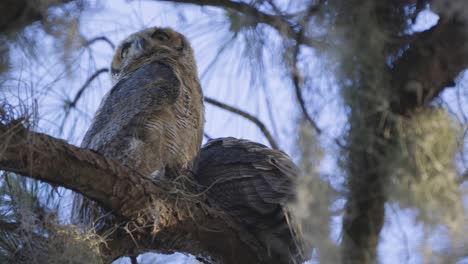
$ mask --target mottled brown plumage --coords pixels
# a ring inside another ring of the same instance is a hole
[[[302,259],[301,247],[297,228],[291,220],[286,205],[294,198],[295,182],[299,170],[286,154],[280,151],[271,149],[261,144],[246,140],[231,138],[221,138],[210,141],[202,148],[196,176],[197,181],[206,188],[206,194],[209,204],[226,214],[260,241],[278,263],[299,263]]]
[[[146,176],[154,178],[171,177],[191,169],[199,152],[203,134],[203,97],[197,74],[192,48],[184,36],[171,29],[154,27],[134,33],[121,42],[115,53],[111,67],[112,88],[104,98],[80,146],[92,149],[109,158],[114,159]],[[83,203],[80,197],[75,200],[75,208],[82,213],[81,220],[87,223],[99,216],[100,212],[95,211],[96,206],[88,201]]]
[[[159,170],[159,175],[163,175],[165,168],[179,172],[183,169],[190,169],[195,157],[198,155],[202,139],[203,123],[203,110],[202,93],[197,75],[192,49],[185,37],[171,29],[154,27],[133,34],[123,41],[116,50],[111,67],[111,78],[114,86],[104,100],[94,119],[93,123],[87,133],[82,143],[82,147],[92,148],[108,157],[116,159],[146,175]]]

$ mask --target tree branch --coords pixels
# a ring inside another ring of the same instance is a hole
[[[104,250],[107,262],[120,256],[149,250],[160,252],[182,251],[197,255],[208,255],[223,263],[271,263],[272,259],[267,250],[259,245],[258,241],[245,230],[230,221],[218,212],[206,206],[203,195],[189,192],[191,187],[185,185],[184,194],[169,194],[163,188],[164,182],[156,183],[132,170],[102,156],[90,150],[78,148],[63,141],[44,134],[29,131],[18,122],[11,122],[7,124],[0,124],[0,169],[57,185],[76,191],[97,202],[103,207],[113,213],[124,228],[119,229],[112,234]]]
[[[457,180],[457,183],[461,185],[462,184],[466,181],[468,181],[468,170],[465,170],[460,176]]]
[[[392,111],[401,114],[411,111],[420,106],[426,105],[446,88],[455,85],[455,79],[459,73],[468,67],[468,34],[466,30],[467,23],[454,18],[448,21],[440,21],[438,25],[427,31],[420,33],[409,43],[410,47],[395,64],[391,72],[392,79],[392,83],[397,95],[392,102]]]
[[[0,231],[13,231],[19,228],[20,227],[20,223],[14,222],[10,222],[0,221]]]
[[[157,0],[163,2],[170,2],[188,4],[192,4],[202,6],[209,6],[229,9],[246,15],[254,19],[259,23],[265,24],[270,26],[277,30],[280,35],[285,39],[299,39],[299,34],[295,25],[287,20],[284,16],[269,14],[261,11],[256,8],[252,5],[242,2],[238,2],[227,0]],[[316,48],[323,47],[323,43],[320,42],[306,36],[303,36],[303,44]]]
[[[304,32],[304,28],[302,28],[299,33],[298,38],[294,47],[293,46],[291,69],[291,76],[295,90],[296,97],[301,108],[301,110],[305,118],[316,131],[319,134],[321,134],[321,130],[318,126],[316,122],[312,119],[307,110],[303,97],[301,87],[301,83],[302,77],[298,67],[298,58],[300,50],[300,46],[303,40]],[[312,7],[311,10],[315,10]]]
[[[99,36],[101,37],[96,37],[85,42],[84,46],[89,46],[98,41],[103,41],[107,43],[114,51],[115,47],[115,46],[113,42],[108,39],[108,38],[104,36]]]
[[[36,2],[27,0],[4,0],[0,2],[0,34],[8,34],[20,30],[36,21],[40,20],[47,17],[47,9],[54,6],[62,5],[72,0],[59,0],[45,1],[39,5]]]
[[[119,182],[119,188],[131,188],[127,191],[132,192],[132,185],[143,184],[149,193],[158,193],[157,187],[148,180],[116,162],[108,160],[102,156],[89,150],[82,149],[68,144],[64,141],[39,133],[29,132],[19,124],[11,124],[5,125],[0,125],[0,133],[3,141],[0,162],[1,169],[62,186],[80,193],[99,203],[105,208],[127,217],[131,218],[131,214],[121,211],[127,199],[116,192],[114,182]]]
[[[468,67],[468,48],[466,44],[468,40],[468,34],[465,23],[453,19],[449,21],[440,21],[437,26],[427,31],[417,34],[409,44],[409,48],[404,53],[389,70],[393,95],[390,99],[390,109],[394,114],[407,116],[421,107],[425,107],[446,88],[454,85],[454,80],[462,71]],[[393,131],[393,124],[385,115],[389,113],[377,113],[366,119],[365,124],[373,130],[375,139],[373,145],[351,153],[356,171],[351,172],[349,196],[345,208],[345,214],[343,220],[343,238],[342,247],[343,263],[371,263],[375,261],[378,242],[385,215],[384,207],[386,200],[384,186],[384,181],[378,170],[382,161],[377,155],[384,155],[386,145],[392,138],[385,131]],[[356,165],[355,159],[359,161]]]
[[[95,79],[101,74],[109,71],[109,69],[107,68],[101,68],[91,75],[79,90],[72,101],[66,100],[65,103],[65,113],[62,120],[60,128],[61,133],[62,132],[65,125],[65,123],[70,113],[70,110],[76,106],[81,97],[84,92],[94,80]]]
[[[279,15],[274,15],[265,13],[259,10],[252,5],[242,2],[238,2],[227,0],[158,0],[164,2],[172,2],[188,4],[192,4],[202,6],[208,6],[224,8],[232,10],[249,16],[256,19],[260,23],[268,24],[276,29],[280,32],[286,32],[290,31],[294,32],[290,24]]]
[[[216,100],[208,97],[204,97],[204,101],[210,104],[211,104],[228,111],[239,115],[251,121],[256,125],[257,125],[268,141],[270,145],[273,149],[278,149],[278,146],[276,142],[271,135],[271,134],[263,123],[256,117],[244,111]]]
[[[107,68],[101,68],[91,75],[79,90],[72,101],[68,103],[68,107],[71,108],[75,107],[77,103],[81,97],[83,93],[89,86],[93,81],[96,77],[97,78],[100,74],[108,72],[110,70]]]

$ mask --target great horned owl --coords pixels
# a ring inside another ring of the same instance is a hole
[[[283,152],[271,149],[261,144],[246,140],[231,138],[218,138],[210,141],[202,148],[198,165],[195,175],[199,184],[206,187],[205,191],[209,204],[227,215],[258,239],[268,251],[276,263],[302,263],[302,252],[301,241],[297,227],[290,219],[286,204],[294,198],[295,188],[295,183],[298,173],[298,169],[288,156]]]
[[[137,170],[145,175],[152,173],[158,170],[163,173],[165,169],[178,171],[191,168],[194,158],[198,155],[203,135],[203,100],[192,49],[184,36],[170,29],[153,27],[133,34],[128,37],[119,45],[114,56],[111,67],[111,75],[113,87],[103,100],[89,129],[86,134],[81,146],[93,149],[109,158],[116,159],[122,163]]]
[[[153,27],[134,33],[121,42],[114,55],[110,71],[113,87],[104,98],[80,146],[92,149],[108,158],[116,160],[146,176],[159,177],[181,173],[191,168],[199,152],[202,140],[204,119],[203,108],[203,97],[197,74],[192,48],[186,38],[181,34],[169,28]],[[76,200],[75,208],[84,207]]]

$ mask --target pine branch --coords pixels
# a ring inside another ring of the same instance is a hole
[[[264,124],[256,117],[244,111],[232,106],[226,104],[212,98],[208,97],[204,97],[204,101],[210,104],[211,104],[228,111],[239,115],[251,121],[259,128],[266,138],[273,149],[278,149],[278,145],[271,135],[271,134]]]
[[[269,14],[261,11],[254,6],[246,3],[227,0],[156,0],[162,2],[170,2],[186,4],[192,4],[202,6],[209,6],[223,8],[238,12],[250,17],[259,23],[268,25],[272,27],[285,39],[299,39],[299,33],[298,28],[302,27],[302,25],[297,25],[294,23],[287,20],[286,17],[292,17],[287,15],[283,15]],[[323,47],[324,44],[307,36],[302,36],[302,43],[308,46],[318,48]],[[315,4],[313,9],[315,11]]]
[[[83,45],[85,46],[89,46],[98,41],[103,41],[107,43],[111,48],[113,51],[115,48],[115,44],[109,39],[105,36],[99,36],[101,37],[96,37],[86,41],[87,42]]]

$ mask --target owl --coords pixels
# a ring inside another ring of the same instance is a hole
[[[132,34],[120,43],[113,58],[110,71],[112,87],[105,96],[82,142],[81,147],[92,149],[108,158],[116,160],[146,176],[156,179],[180,174],[191,169],[199,153],[202,140],[204,120],[203,99],[192,48],[186,38],[181,34],[169,28],[152,27]],[[75,208],[85,215],[90,214],[89,201],[83,203],[76,199]],[[88,219],[94,217],[82,216]]]
[[[202,148],[198,165],[195,176],[199,184],[205,187],[204,193],[210,206],[226,214],[260,241],[276,263],[302,263],[302,247],[298,229],[291,219],[286,204],[294,199],[295,187],[295,181],[298,174],[298,169],[288,156],[283,152],[271,149],[261,144],[246,140],[231,138],[220,138],[210,141]]]

